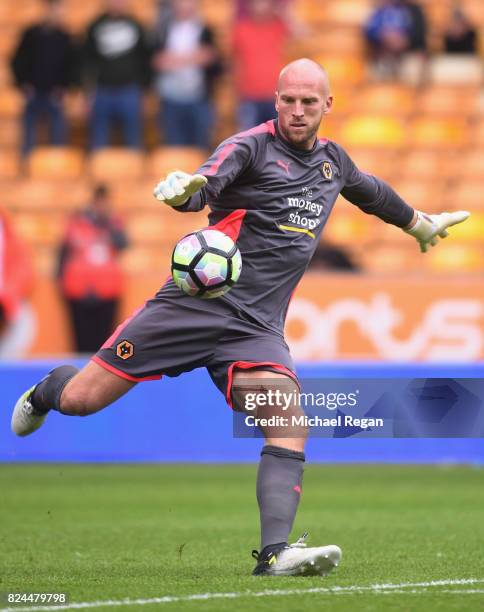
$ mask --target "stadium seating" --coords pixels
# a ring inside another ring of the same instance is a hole
[[[137,151],[122,148],[106,147],[91,154],[88,164],[88,171],[93,180],[100,182],[108,182],[121,180],[125,182],[142,179],[144,173],[145,159],[143,154]]]
[[[19,163],[18,156],[8,150],[4,150],[0,149],[0,180],[13,179],[17,177],[19,172]]]
[[[446,180],[454,175],[458,167],[458,157],[455,152],[414,149],[407,152],[402,158],[399,165],[399,173],[401,177],[410,182],[423,179],[434,183],[437,178],[442,180]]]
[[[28,175],[32,178],[37,178],[55,180],[75,179],[80,177],[83,171],[84,165],[84,157],[81,151],[73,148],[63,147],[37,147],[29,156],[27,162]]]
[[[438,86],[433,85],[427,88],[423,91],[419,99],[418,108],[419,113],[431,116],[454,117],[462,116],[469,117],[477,113],[478,93],[478,89],[474,87],[452,87],[448,85]]]
[[[5,87],[0,89],[0,119],[18,118],[21,112],[23,104],[23,97],[19,91],[19,90],[12,87]]]
[[[445,249],[432,249],[428,254],[425,261],[427,269],[432,272],[439,272],[446,275],[460,272],[464,270],[468,272],[478,272],[482,270],[484,259],[484,250],[482,246],[466,245],[453,242],[445,244]]]
[[[473,85],[477,86],[482,84],[483,75],[482,74],[482,63],[480,58],[474,57],[467,55],[446,55],[445,54],[430,59],[428,70],[428,78],[432,83],[437,84],[453,85],[457,87],[463,85]]]
[[[345,123],[341,131],[341,137],[345,145],[350,147],[387,148],[392,149],[401,147],[405,144],[406,138],[405,129],[403,123],[391,116],[380,116],[375,114],[373,115],[356,115],[348,119]]]
[[[186,147],[162,147],[151,153],[148,163],[148,174],[156,180],[174,170],[179,169],[188,172],[195,172],[199,167],[207,158],[207,152],[198,148]]]
[[[419,147],[423,149],[449,149],[462,148],[470,143],[470,134],[467,122],[463,119],[457,118],[437,118],[432,116],[428,117],[424,116],[414,120],[410,126],[410,141],[413,147]]]
[[[405,116],[411,113],[414,109],[416,96],[413,88],[404,85],[392,84],[376,84],[366,87],[363,91],[358,93],[358,110],[363,113],[373,113]]]

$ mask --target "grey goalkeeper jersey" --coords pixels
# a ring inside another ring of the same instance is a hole
[[[342,147],[333,142],[323,139],[317,140],[311,151],[302,151],[291,146],[279,133],[276,121],[269,121],[250,130],[233,136],[222,143],[198,171],[207,177],[208,184],[184,205],[175,209],[182,212],[200,210],[207,205],[210,209],[209,223],[232,237],[241,251],[243,265],[240,279],[228,294],[218,299],[228,302],[244,316],[264,327],[282,335],[289,301],[299,281],[307,268],[335,202],[340,193],[364,212],[375,215],[386,222],[403,228],[411,222],[414,212],[386,183],[359,170]]]

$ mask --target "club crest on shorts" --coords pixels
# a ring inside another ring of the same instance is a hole
[[[324,161],[321,167],[321,171],[323,175],[327,180],[331,180],[333,176],[333,169],[331,163],[328,161]]]
[[[116,355],[124,360],[128,359],[133,356],[134,352],[134,345],[130,342],[126,340],[123,340],[116,345]]]

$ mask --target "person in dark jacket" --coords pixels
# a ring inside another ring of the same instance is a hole
[[[198,0],[173,0],[171,7],[171,16],[159,33],[157,48],[153,61],[154,68],[157,72],[155,86],[161,102],[160,121],[165,143],[169,145],[209,147],[214,119],[214,111],[211,99],[213,81],[222,71],[221,60],[215,44],[212,30],[201,21],[198,12]]]
[[[47,119],[50,125],[50,145],[65,145],[67,138],[67,130],[63,106],[63,95],[66,88],[73,83],[75,71],[75,49],[69,34],[61,27],[62,5],[61,0],[45,0],[45,15],[41,22],[27,28],[22,34],[12,59],[12,68],[16,83],[25,95],[25,105],[23,115],[23,130],[22,153],[26,156],[36,144],[36,130],[40,119]]]
[[[123,276],[118,260],[118,253],[129,245],[123,228],[119,220],[112,216],[109,209],[109,192],[103,184],[95,188],[91,202],[85,209],[75,213],[69,221],[59,254],[58,275],[61,290],[70,314],[74,332],[76,350],[82,353],[97,350],[113,330],[116,312],[123,288]]]
[[[142,87],[148,85],[150,79],[149,58],[149,46],[142,25],[127,12],[127,0],[106,0],[106,11],[94,20],[88,28],[84,51],[84,76],[88,89],[93,89],[94,95],[92,103],[90,129],[92,150],[109,145],[109,131],[114,121],[121,124],[125,144],[132,148],[140,148],[142,144]]]
[[[444,34],[444,49],[445,53],[454,54],[463,54],[476,55],[478,52],[478,38],[476,30],[462,10],[456,8],[453,12]]]
[[[426,50],[426,43],[427,23],[425,15],[421,7],[416,3],[410,0],[382,0],[379,5],[371,15],[365,27],[365,37],[367,42],[370,59],[379,74],[384,77],[399,77],[402,60],[410,55],[424,57]]]

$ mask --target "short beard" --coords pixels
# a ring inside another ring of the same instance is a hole
[[[317,137],[317,133],[319,129],[319,124],[307,135],[301,135],[299,139],[295,139],[289,136],[289,134],[283,134],[288,141],[288,142],[294,146],[299,149],[305,150],[309,150],[313,146],[315,141]]]

